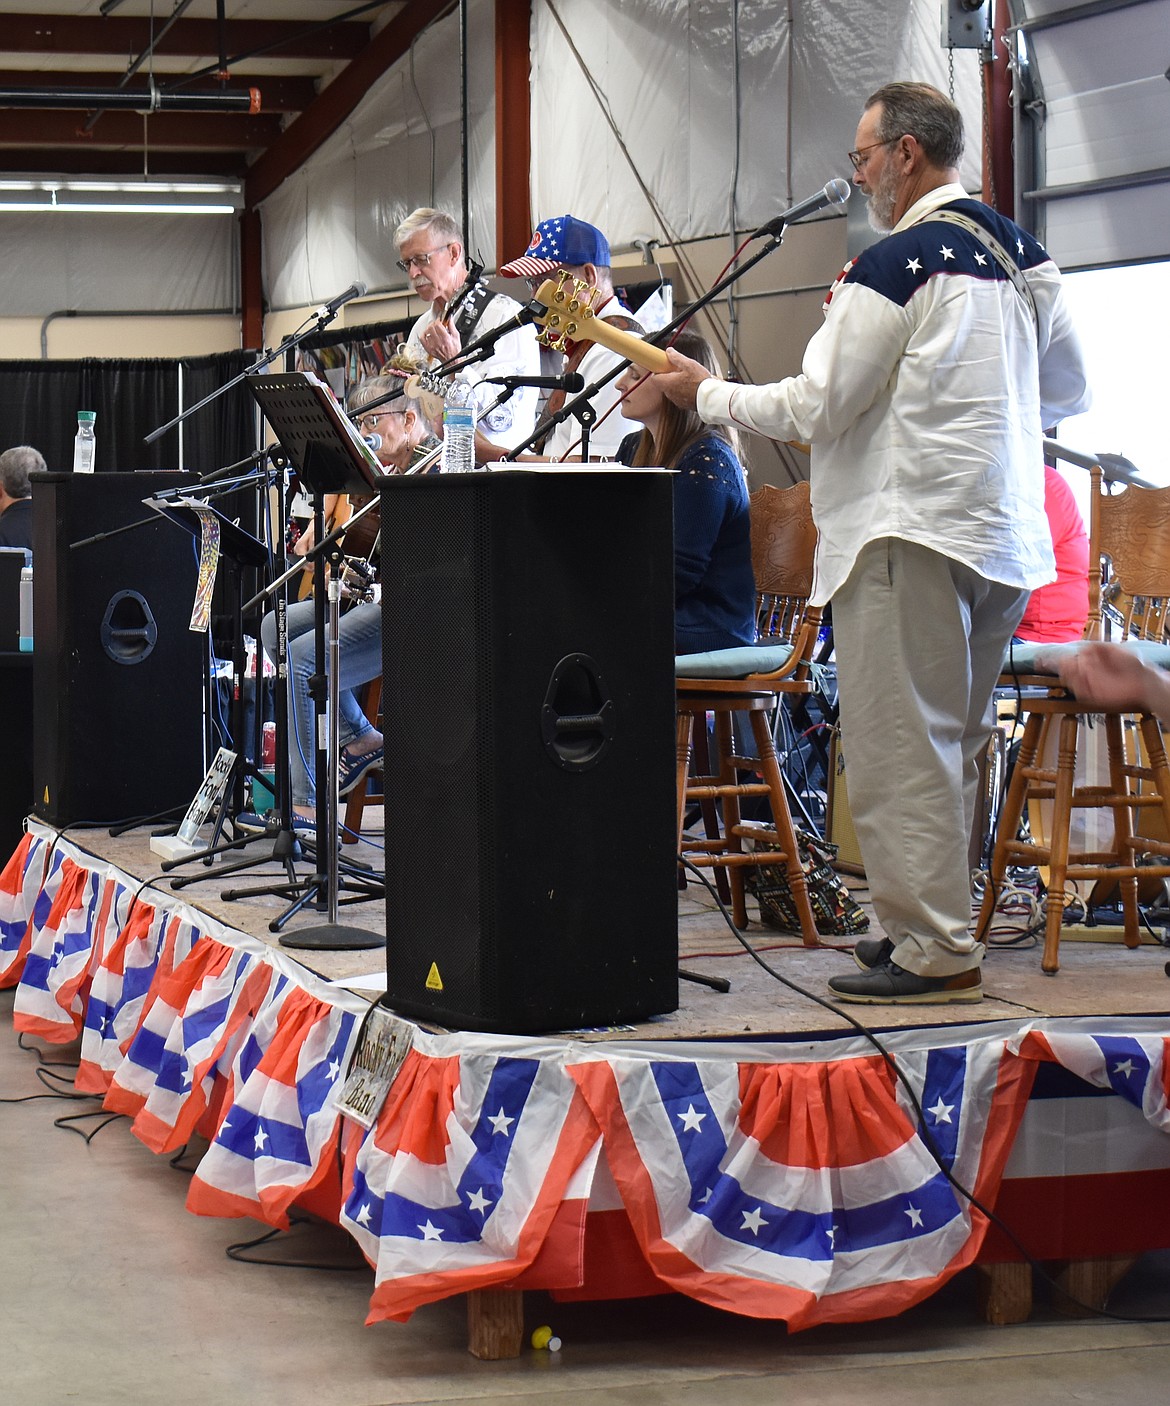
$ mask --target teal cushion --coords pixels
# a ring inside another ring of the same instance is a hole
[[[1071,643],[1045,644],[1030,642],[1016,643],[1011,646],[1003,666],[1003,672],[1017,675],[1058,674],[1060,662],[1081,649],[1085,641],[1076,641]],[[1125,649],[1138,654],[1146,663],[1170,670],[1170,646],[1157,641],[1128,640],[1120,642]]]
[[[792,655],[792,647],[788,645],[753,645],[675,656],[675,677],[694,678],[742,678],[752,674],[769,674],[786,666]]]

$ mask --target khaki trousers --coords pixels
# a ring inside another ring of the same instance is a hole
[[[843,744],[851,812],[877,918],[894,945],[897,965],[923,976],[947,976],[978,965],[985,949],[971,935],[971,895],[968,850],[978,784],[978,759],[991,733],[991,695],[1011,638],[1023,612],[1029,592],[984,579],[971,568],[930,549],[893,537],[867,543],[832,603]]]

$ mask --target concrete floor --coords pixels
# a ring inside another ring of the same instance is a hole
[[[735,1318],[676,1297],[595,1305],[556,1305],[540,1293],[526,1296],[528,1329],[548,1322],[565,1343],[559,1355],[527,1350],[517,1362],[481,1363],[467,1355],[464,1305],[457,1300],[421,1309],[408,1324],[362,1325],[372,1279],[348,1238],[329,1227],[304,1226],[255,1253],[355,1266],[344,1272],[242,1264],[225,1257],[226,1247],[264,1232],[254,1222],[200,1219],[183,1210],[188,1172],[148,1153],[121,1119],[99,1131],[89,1145],[53,1120],[98,1106],[39,1098],[0,1108],[0,1399],[5,1405],[168,1406],[388,1406],[392,1403],[549,1401],[584,1406],[704,1406],[708,1403],[869,1406],[996,1402],[996,1406],[1096,1403],[1164,1403],[1170,1390],[1170,1325],[1061,1319],[1041,1304],[1032,1322],[1008,1328],[988,1327],[975,1316],[973,1278],[963,1274],[928,1303],[892,1321],[822,1328],[789,1338],[782,1325]],[[1143,1258],[1114,1294],[1115,1312],[1170,1316],[1170,1253]],[[12,992],[0,993],[0,1099],[11,1100],[48,1092],[37,1079],[38,1056],[19,1047],[11,1026]]]

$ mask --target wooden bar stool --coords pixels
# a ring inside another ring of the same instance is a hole
[[[1140,941],[1138,882],[1170,879],[1170,776],[1161,725],[1151,714],[1104,713],[1108,778],[1075,778],[1087,708],[1035,664],[1038,650],[1052,657],[1079,648],[1079,644],[1054,646],[1014,645],[1000,687],[1017,692],[1017,710],[1026,718],[1021,745],[1001,815],[979,921],[980,935],[989,927],[1008,866],[1037,866],[1048,870],[1043,970],[1052,975],[1059,969],[1059,944],[1065,907],[1078,896],[1069,886],[1081,881],[1119,887],[1126,947],[1136,948]],[[1090,608],[1086,640],[1113,633],[1124,647],[1138,651],[1152,663],[1170,668],[1170,649],[1164,641],[1164,603],[1170,596],[1170,489],[1148,489],[1131,484],[1118,492],[1103,491],[1100,465],[1094,465],[1090,513]],[[1072,819],[1076,811],[1110,812],[1111,836],[1087,834],[1083,846],[1072,843]],[[1034,817],[1030,839],[1019,837],[1024,814]],[[1103,602],[1125,602],[1121,611]]]
[[[677,735],[677,791],[679,852],[695,866],[725,868],[729,877],[734,921],[741,927],[747,922],[744,868],[780,864],[788,877],[805,946],[820,945],[790,810],[772,734],[771,717],[785,695],[813,692],[810,667],[820,622],[820,610],[809,605],[816,539],[806,482],[785,490],[766,486],[751,496],[752,557],[757,593],[757,640],[756,645],[676,657]],[[718,802],[722,811],[722,832],[699,839],[683,835],[683,818],[688,804],[708,805]],[[694,738],[705,731],[708,712],[715,718],[714,749],[707,775],[691,775]],[[774,820],[771,828],[742,824],[740,806],[742,797],[767,795]],[[736,713],[745,716],[758,755],[746,756],[738,748],[733,727]],[[743,841],[749,837],[776,848],[746,850]],[[759,771],[763,781],[741,780],[737,773]]]

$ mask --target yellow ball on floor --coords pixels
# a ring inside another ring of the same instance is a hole
[[[531,1344],[534,1349],[541,1350],[547,1348],[553,1336],[551,1328],[546,1325],[542,1325],[534,1330],[531,1336]]]

